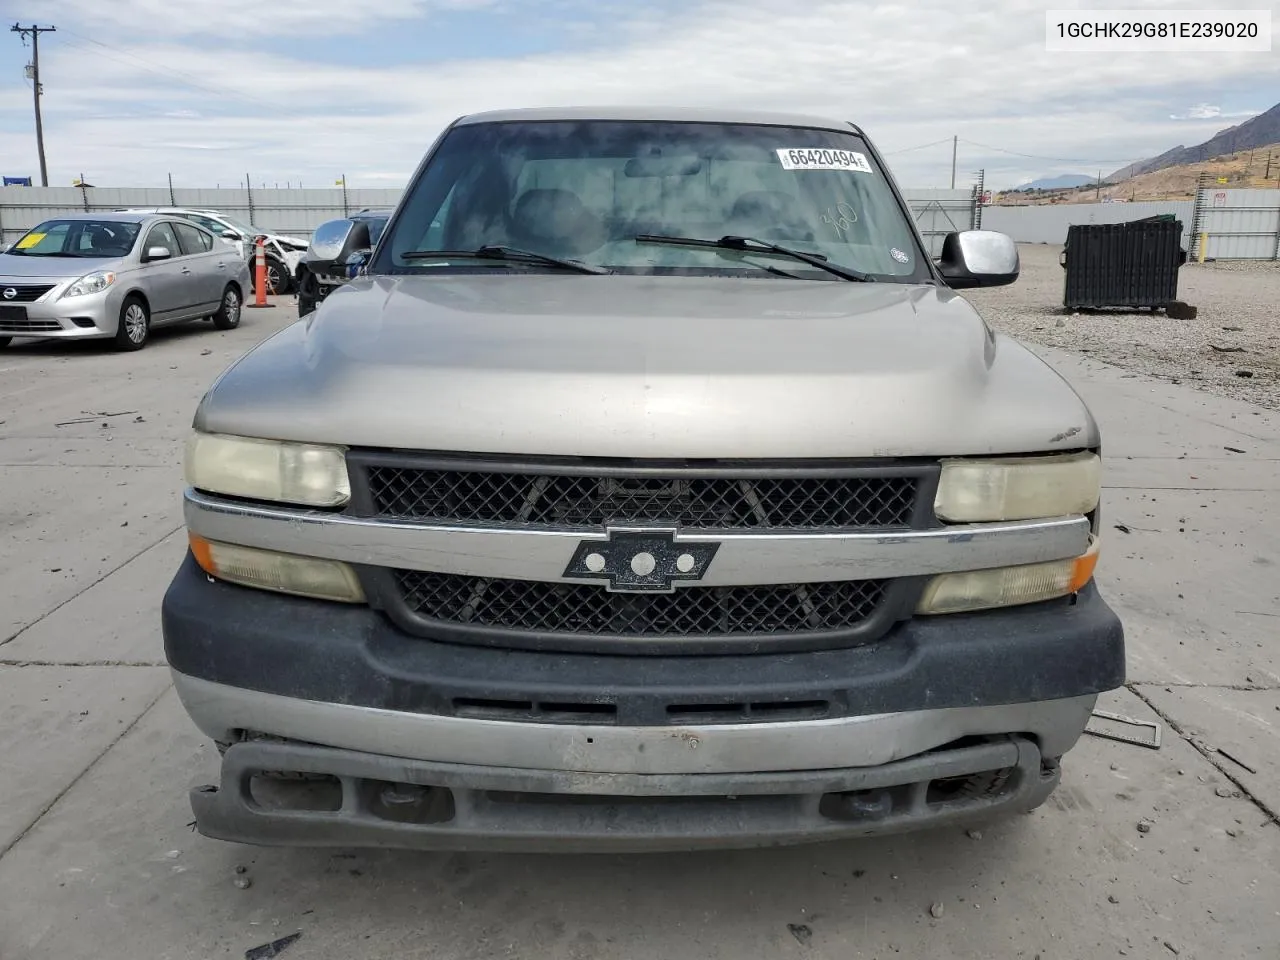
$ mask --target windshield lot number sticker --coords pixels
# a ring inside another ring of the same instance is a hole
[[[859,152],[818,148],[778,148],[777,153],[783,169],[792,170],[853,171],[871,174],[873,171],[865,155]]]

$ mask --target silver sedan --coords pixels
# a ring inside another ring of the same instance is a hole
[[[230,247],[199,226],[182,218],[142,214],[101,213],[65,216],[40,223],[0,255],[0,349],[16,337],[83,339],[111,339],[119,350],[137,350],[146,345],[151,329],[167,324],[209,318],[218,329],[231,329],[239,325],[245,293],[251,288],[248,264]]]

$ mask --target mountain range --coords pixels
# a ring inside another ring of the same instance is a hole
[[[1095,177],[1076,174],[1066,174],[1057,176],[1041,178],[1018,186],[1012,192],[1016,192],[1036,190],[1052,190],[1065,189],[1089,185],[1095,182]]]
[[[1126,166],[1114,172],[1106,179],[1113,182],[1134,176],[1176,166],[1205,161],[1220,156],[1280,142],[1280,102],[1266,111],[1238,125],[1226,128],[1200,144],[1189,147],[1180,145],[1155,157]]]

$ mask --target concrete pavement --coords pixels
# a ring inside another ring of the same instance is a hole
[[[1107,698],[1109,710],[1166,723],[1160,751],[1086,737],[1066,761],[1063,787],[1032,815],[984,827],[976,838],[957,830],[811,848],[688,856],[535,857],[269,850],[218,843],[191,833],[186,787],[210,779],[217,757],[183,715],[163,670],[157,605],[184,545],[178,499],[180,451],[197,399],[214,376],[244,350],[294,316],[286,301],[277,310],[249,312],[241,329],[221,334],[204,325],[161,334],[140,354],[118,355],[87,344],[21,346],[0,353],[0,880],[0,959],[241,958],[247,949],[300,930],[286,958],[686,958],[1091,957],[1275,958],[1280,929],[1280,697],[1280,416],[1045,348],[1042,353],[1084,392],[1102,423],[1107,457],[1101,584],[1129,631],[1130,687]]]

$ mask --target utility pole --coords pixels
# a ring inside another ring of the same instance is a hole
[[[956,165],[957,161],[958,139],[958,135],[953,137],[953,152],[951,170],[951,189],[955,190]]]
[[[1100,169],[1098,172],[1097,182],[1095,190],[1095,201],[1100,200],[1100,191],[1102,179],[1102,172]]]
[[[42,186],[48,187],[47,169],[44,146],[40,100],[42,93],[39,69],[38,38],[41,33],[56,32],[56,26],[41,27],[33,23],[26,28],[15,22],[10,31],[17,33],[21,36],[24,46],[28,35],[31,39],[33,54],[31,68],[31,78],[33,82],[33,91],[36,133]]]

